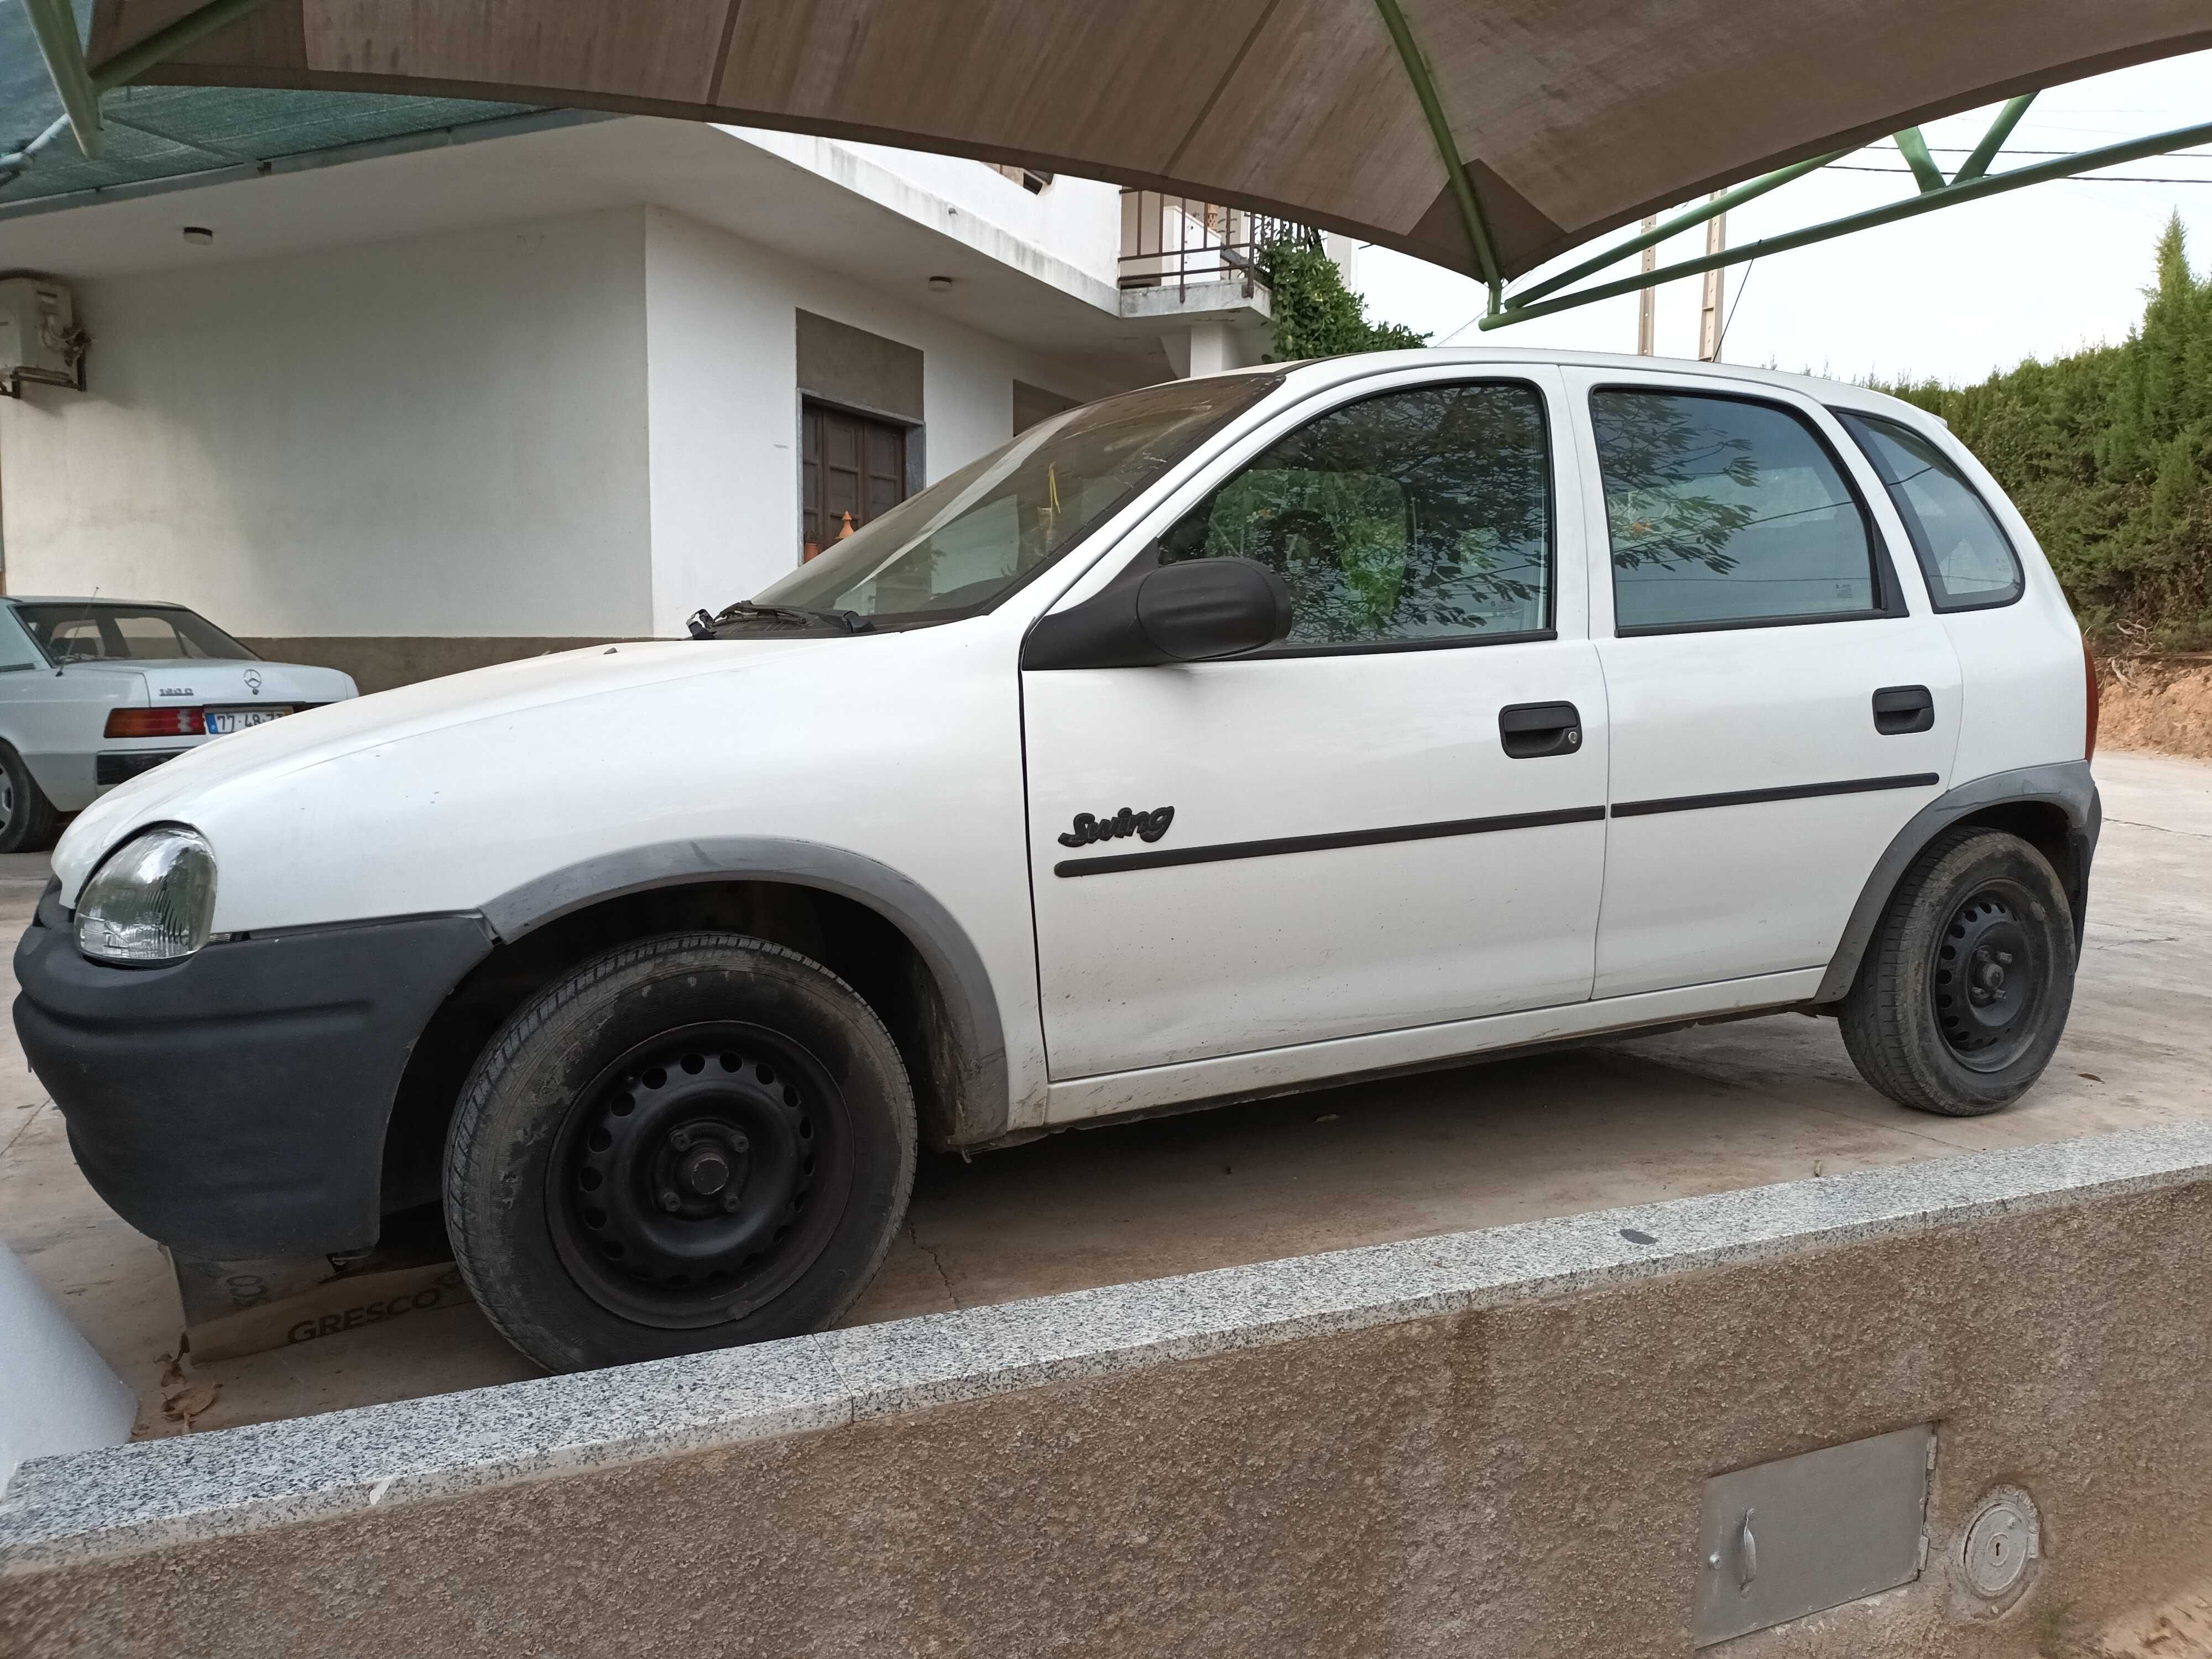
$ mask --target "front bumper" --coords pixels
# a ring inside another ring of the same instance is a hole
[[[134,1226],[182,1254],[219,1261],[313,1254],[368,1247],[378,1237],[382,1143],[395,1092],[414,1043],[438,1005],[493,943],[488,925],[477,915],[448,915],[271,933],[212,944],[173,967],[114,968],[83,957],[57,888],[50,888],[15,952],[15,1025],[31,1066],[64,1116],[79,1166],[99,1194]]]

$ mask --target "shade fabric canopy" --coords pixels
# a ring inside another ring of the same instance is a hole
[[[1476,275],[1511,277],[1611,228],[1698,193],[2003,97],[2212,43],[2208,0],[272,0],[136,78],[147,82],[407,94],[595,108],[797,130],[1066,172],[1277,213]],[[87,56],[94,68],[193,10],[196,0],[97,0]],[[1476,214],[1456,188],[1439,129],[1462,164]]]

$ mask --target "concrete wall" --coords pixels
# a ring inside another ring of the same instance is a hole
[[[191,605],[273,657],[344,667],[368,690],[586,641],[681,634],[686,616],[753,593],[797,562],[799,504],[796,313],[800,307],[909,344],[925,354],[923,453],[933,481],[1011,435],[1016,380],[1074,397],[1091,388],[1060,364],[665,209],[639,207],[323,252],[217,264],[83,283],[80,311],[94,337],[88,395],[39,388],[21,403],[0,401],[0,529],[9,591],[169,599]],[[980,184],[1033,199],[985,167],[959,163]]]
[[[277,258],[222,263],[84,283],[80,311],[94,337],[87,395],[45,391],[0,407],[0,497],[9,591],[176,599],[240,635],[614,636],[650,630],[644,209],[634,209]]]
[[[2144,1621],[2212,1570],[2212,1346],[2201,1302],[2212,1255],[2212,1130],[2100,1138],[1307,1258],[830,1334],[781,1344],[31,1463],[0,1506],[0,1650],[12,1655],[765,1654],[1368,1655],[1678,1656],[1691,1651],[1700,1492],[1711,1474],[1914,1425],[1936,1425],[1927,1568],[1905,1586],[1745,1638],[1728,1651],[1764,1656],[2088,1656],[2115,1624]],[[2018,1597],[1994,1608],[1966,1595],[1954,1555],[1971,1506],[1996,1486],[2024,1488],[2041,1511],[2042,1554]]]
[[[932,483],[1012,436],[1013,383],[1018,379],[1058,391],[1068,385],[1067,371],[984,334],[664,209],[652,209],[646,222],[654,634],[679,634],[685,616],[754,593],[799,562],[799,413],[796,313],[802,309],[919,349],[923,354],[925,477]]]

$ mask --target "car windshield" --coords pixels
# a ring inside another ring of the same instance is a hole
[[[63,602],[15,605],[15,614],[55,665],[87,661],[198,659],[254,659],[254,653],[195,613],[179,607]]]
[[[829,613],[842,626],[863,619],[894,625],[948,621],[983,612],[1044,568],[1228,420],[1279,384],[1279,375],[1239,374],[1156,386],[1097,402],[1050,418],[879,516],[762,592],[748,608],[735,606],[717,619],[717,634],[766,626],[808,625],[810,612]]]

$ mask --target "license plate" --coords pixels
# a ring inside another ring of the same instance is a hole
[[[205,729],[209,735],[222,735],[269,722],[293,713],[289,706],[271,706],[264,708],[235,710],[209,710],[205,716]]]

